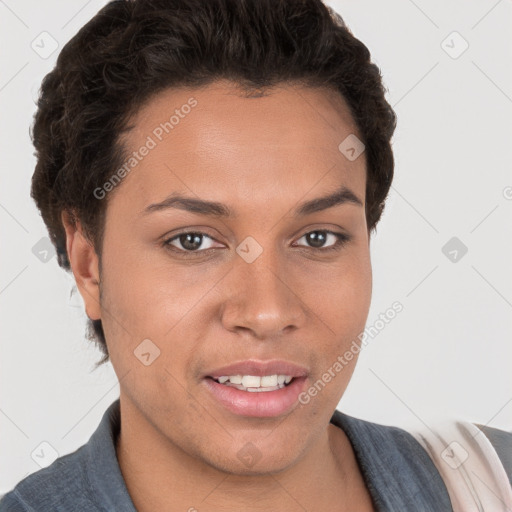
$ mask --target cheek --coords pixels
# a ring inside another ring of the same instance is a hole
[[[354,250],[337,264],[311,266],[307,283],[308,302],[316,315],[324,321],[330,332],[344,338],[348,335],[358,334],[364,327],[370,306],[372,290],[372,273],[369,252],[368,250]]]
[[[307,406],[311,406],[310,415],[323,416],[331,407],[336,407],[344,393],[355,369],[360,352],[360,335],[364,330],[371,302],[372,277],[369,253],[362,250],[357,256],[349,259],[335,271],[331,271],[323,293],[318,293],[309,300],[316,305],[312,319],[318,327],[315,343],[317,348],[316,353],[318,358],[315,379],[306,393]]]
[[[372,272],[369,253],[368,251],[362,251],[351,259],[342,275],[338,277],[338,283],[340,291],[340,302],[342,306],[342,310],[347,312],[354,317],[354,321],[366,321],[371,299],[372,289]]]
[[[204,266],[199,265],[185,272],[161,259],[152,259],[126,250],[121,258],[105,258],[105,276],[102,300],[102,321],[113,366],[119,371],[120,377],[130,369],[132,378],[136,373],[137,378],[144,378],[146,388],[156,385],[164,385],[169,375],[161,371],[167,367],[180,382],[183,380],[188,361],[192,358],[196,347],[194,339],[203,318],[197,316],[202,310],[201,298],[207,295],[215,281]],[[151,365],[145,367],[137,357],[138,352],[150,353]]]
[[[185,271],[177,265],[170,265],[162,249],[150,249],[139,244],[126,248],[121,255],[113,249],[105,252],[105,272],[108,276],[108,293],[109,305],[116,317],[113,321],[118,320],[134,338],[147,337],[159,326],[159,333],[165,332],[196,303],[207,284],[200,266],[195,267],[193,271]]]
[[[309,296],[308,303],[314,305],[310,319],[316,326],[315,352],[318,358],[316,367],[317,373],[316,377],[326,383],[326,389],[316,401],[317,413],[321,414],[324,402],[335,403],[339,402],[349,382],[356,365],[360,351],[360,335],[364,330],[371,302],[372,276],[369,252],[361,246],[361,250],[352,252],[340,265],[332,266],[322,276],[317,273],[309,278],[317,282],[321,279],[325,284],[321,289],[318,285],[310,288],[317,291]]]

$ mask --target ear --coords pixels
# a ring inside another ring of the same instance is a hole
[[[62,211],[61,218],[63,224],[66,232],[66,246],[68,257],[77,286],[84,302],[87,316],[92,320],[97,320],[101,318],[99,278],[99,260],[92,243],[88,241],[84,234],[79,220],[76,221],[75,227],[67,211]]]

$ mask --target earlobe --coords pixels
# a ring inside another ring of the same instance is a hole
[[[99,281],[99,260],[93,245],[84,234],[79,219],[74,225],[68,212],[63,211],[61,215],[61,219],[66,232],[66,248],[70,264],[76,283],[84,302],[87,316],[92,320],[97,320],[101,318]]]

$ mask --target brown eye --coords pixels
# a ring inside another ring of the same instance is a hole
[[[199,252],[199,250],[206,250],[212,247],[204,247],[203,243],[205,239],[209,239],[213,241],[213,239],[207,235],[203,233],[197,232],[188,232],[177,235],[172,238],[165,241],[165,245],[174,247],[178,250],[189,252]],[[175,241],[180,245],[173,245]]]
[[[215,248],[212,244],[216,241],[207,234],[200,232],[185,232],[174,236],[164,241],[163,245],[174,252],[183,255],[201,254]],[[314,230],[303,235],[299,240],[305,239],[307,244],[306,248],[322,252],[326,252],[332,250],[339,250],[347,242],[352,238],[347,234],[337,233],[327,230]],[[211,243],[205,243],[208,239]]]
[[[316,230],[307,233],[300,238],[305,239],[312,249],[323,250],[339,249],[344,244],[349,241],[349,236],[341,233],[337,233],[327,230]],[[325,246],[329,242],[333,242],[332,244]]]

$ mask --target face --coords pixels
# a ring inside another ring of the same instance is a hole
[[[303,456],[324,431],[352,375],[358,354],[340,366],[336,365],[364,329],[371,299],[371,270],[365,208],[366,165],[364,152],[357,159],[348,159],[338,147],[350,134],[361,138],[343,99],[333,91],[289,86],[273,89],[268,96],[247,98],[226,82],[217,82],[205,88],[166,90],[149,101],[132,120],[133,128],[123,140],[129,154],[138,153],[129,172],[108,195],[100,287],[88,280],[79,284],[89,317],[102,320],[112,364],[120,382],[122,409],[155,432],[155,436],[215,468],[240,474],[275,471],[288,467]],[[213,393],[211,375],[217,368],[247,360],[258,361],[283,360],[302,367],[307,374],[294,389],[291,406],[262,397],[266,392],[251,393],[251,406],[238,402],[238,409],[228,406]],[[215,215],[196,207],[190,212],[185,201],[152,207],[175,195],[223,204],[231,215]],[[303,204],[339,192],[343,187],[342,201],[323,208],[302,208]],[[249,469],[240,456],[250,443],[257,447],[261,463]],[[172,128],[165,124],[174,113]],[[316,392],[308,392],[317,383]]]

